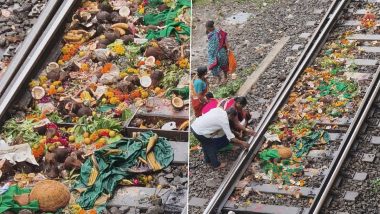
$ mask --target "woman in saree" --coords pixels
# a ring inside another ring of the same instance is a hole
[[[198,68],[196,77],[192,81],[190,85],[191,95],[191,104],[193,108],[195,117],[198,117],[202,115],[202,110],[203,106],[207,103],[207,97],[205,96],[208,91],[208,83],[206,79],[207,69],[206,65]]]
[[[219,83],[225,83],[226,81],[228,69],[228,50],[227,37],[227,33],[219,29],[215,29],[213,21],[206,21],[206,30],[208,38],[208,68],[212,73],[214,77],[217,77]]]

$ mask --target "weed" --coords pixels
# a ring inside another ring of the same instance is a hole
[[[371,182],[371,184],[373,188],[372,190],[376,193],[379,192],[380,188],[380,178],[375,178],[377,179],[373,179]]]

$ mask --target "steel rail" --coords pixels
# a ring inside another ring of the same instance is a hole
[[[19,93],[22,86],[28,79],[33,74],[33,70],[36,66],[40,64],[40,61],[47,48],[58,41],[54,41],[54,36],[57,34],[58,30],[62,29],[62,25],[66,19],[68,14],[71,14],[72,9],[81,1],[69,0],[64,0],[56,13],[49,23],[48,27],[45,30],[27,57],[20,69],[10,82],[8,86],[5,91],[0,98],[0,119],[2,119],[6,112],[6,111],[11,104]]]
[[[50,21],[57,11],[58,7],[62,4],[62,1],[48,1],[45,6],[37,21],[32,28],[24,40],[20,45],[20,49],[16,53],[8,67],[0,79],[0,95],[2,95],[8,86],[12,79],[17,73],[30,52],[48,25]]]
[[[286,99],[296,81],[302,72],[315,58],[328,36],[333,27],[336,23],[341,12],[350,1],[348,0],[335,0],[332,4],[317,30],[314,34],[312,39],[309,43],[307,48],[303,53],[303,58],[298,61],[297,64],[288,77],[272,103],[271,106],[259,124],[259,129],[255,137],[251,137],[249,141],[250,145],[248,151],[243,151],[239,156],[237,160],[228,174],[209,203],[204,212],[204,214],[220,213],[229,196],[231,195],[239,179],[244,173],[263,143],[264,135],[272,119],[275,118],[277,112]]]
[[[350,149],[358,134],[371,108],[374,101],[377,97],[379,93],[380,87],[380,65],[375,74],[358,110],[355,117],[348,130],[340,146],[338,151],[338,155],[334,158],[332,164],[331,164],[327,174],[322,182],[320,189],[314,200],[309,212],[310,213],[316,214],[320,211],[329,192],[334,183],[337,176],[350,150]]]

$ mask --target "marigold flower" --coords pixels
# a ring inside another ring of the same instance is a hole
[[[110,72],[112,65],[112,63],[106,63],[103,67],[101,71],[102,73],[106,73]]]
[[[119,44],[115,44],[111,49],[112,51],[119,55],[124,55],[126,50],[124,46],[123,45],[118,43]]]

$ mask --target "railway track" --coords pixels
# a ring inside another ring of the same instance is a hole
[[[126,5],[112,6],[102,1],[79,1],[65,0],[63,1],[49,1],[35,26],[13,59],[7,71],[0,79],[0,105],[1,140],[6,140],[10,144],[17,144],[15,139],[7,133],[7,127],[12,123],[22,126],[30,120],[29,116],[52,110],[47,115],[48,122],[57,125],[57,132],[61,133],[62,140],[73,144],[67,146],[59,143],[60,147],[70,148],[70,152],[76,150],[73,145],[81,145],[80,149],[89,152],[100,145],[105,146],[97,131],[93,132],[93,139],[89,137],[89,131],[85,131],[82,141],[72,132],[75,128],[90,125],[96,126],[95,121],[104,119],[118,122],[116,134],[109,129],[106,144],[111,143],[112,136],[127,137],[131,138],[137,134],[151,130],[160,137],[165,137],[173,152],[173,161],[168,167],[158,172],[145,172],[144,160],[136,166],[137,175],[130,177],[112,193],[105,213],[120,213],[124,212],[135,213],[155,212],[178,213],[185,212],[187,193],[187,130],[177,130],[188,119],[187,106],[175,110],[170,99],[164,98],[168,88],[143,86],[139,78],[144,75],[148,76],[155,70],[166,69],[160,80],[165,79],[167,65],[181,71],[182,76],[186,76],[187,61],[180,69],[179,60],[185,58],[187,54],[178,56],[174,54],[170,57],[154,61],[152,65],[144,62],[147,58],[142,50],[151,46],[150,40],[145,39],[146,27],[140,20],[145,11],[140,8],[145,6],[152,13],[160,13],[154,6],[146,5],[141,1],[137,7],[130,2]],[[45,167],[43,155],[54,151],[45,133],[40,133],[32,128],[34,132],[29,134],[35,136],[35,140],[22,139],[22,143],[29,143],[38,162]],[[91,112],[84,115],[83,120],[79,120],[79,115],[73,116],[60,107],[66,99],[73,99],[89,108]],[[181,44],[173,37],[168,38],[176,44],[170,48],[186,49],[187,37],[183,35],[177,37]],[[104,82],[99,79],[111,71],[117,67],[117,82]],[[175,30],[180,33],[186,26],[188,11],[185,5],[181,5],[181,17],[182,27]],[[59,175],[52,177],[40,167],[32,167],[29,172],[41,172],[53,179],[67,180],[60,169]],[[126,81],[126,77],[139,77],[133,81],[132,88],[122,90],[116,83]],[[161,129],[164,123],[174,121],[174,129],[167,130]],[[106,87],[101,96],[96,99],[95,92],[97,87]],[[59,79],[48,74],[58,65]],[[36,148],[43,148],[43,154],[37,157],[34,152]],[[51,113],[60,116],[59,120],[49,120]],[[117,116],[116,109],[122,105],[124,113]],[[93,100],[91,105],[84,104],[86,98]],[[108,111],[100,111],[99,107],[107,105]],[[96,86],[90,90],[89,81],[93,81]],[[122,34],[126,34],[128,41],[121,40]],[[119,48],[106,47],[111,43]],[[172,87],[176,87],[179,82],[175,80]],[[47,109],[42,107],[47,103],[51,106]],[[38,93],[34,93],[32,88],[39,89]],[[119,29],[110,25],[115,25],[124,27]],[[63,211],[71,213],[68,209],[70,205]],[[127,73],[128,68],[134,72]],[[94,82],[95,72],[98,76]],[[100,52],[94,57],[96,50]],[[174,44],[167,41],[166,45]],[[111,95],[105,95],[109,90]],[[78,37],[82,38],[78,44]],[[178,80],[182,77],[177,74]],[[123,72],[125,76],[118,75]],[[135,121],[140,121],[137,126]],[[133,92],[138,95],[132,96]]]
[[[317,213],[326,211],[324,204],[328,202],[327,198],[343,163],[349,151],[378,92],[379,72],[377,57],[378,49],[377,45],[378,41],[376,23],[376,16],[380,2],[373,0],[371,1],[334,1],[316,32],[302,54],[297,64],[291,72],[277,96],[258,126],[257,134],[249,140],[251,145],[249,150],[241,153],[235,164],[208,205],[204,213],[226,213],[230,211],[237,213]],[[372,154],[365,154],[364,158],[371,159],[376,157]],[[341,205],[335,205],[336,210],[342,210]],[[345,211],[356,213],[355,209]],[[371,14],[365,15],[367,11]]]
[[[1,58],[2,61],[6,59],[3,58],[7,57],[6,61],[11,60],[6,70],[0,70],[0,95],[3,94],[12,79],[17,73],[17,72],[21,67],[26,58],[36,44],[38,40],[46,29],[49,23],[53,17],[56,13],[59,7],[62,5],[63,1],[48,1],[44,7],[43,11],[39,15],[37,20],[32,27],[25,38],[25,39],[15,46],[15,44],[9,45],[6,49],[2,51]],[[39,5],[35,5],[36,9],[32,8],[31,13],[38,9]],[[12,53],[11,49],[15,49],[16,53]]]

